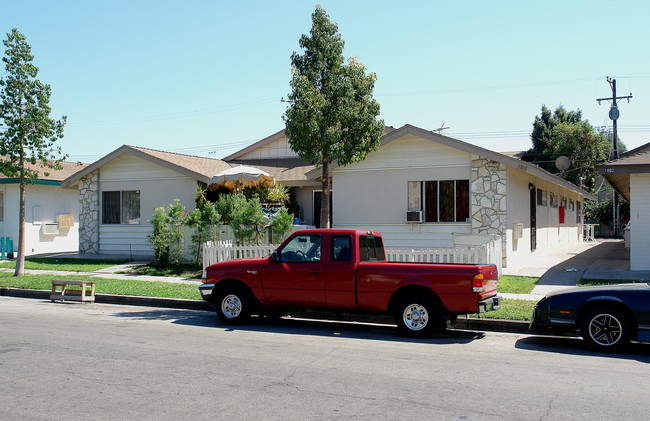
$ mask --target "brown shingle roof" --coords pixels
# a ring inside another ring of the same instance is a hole
[[[41,166],[39,163],[33,164],[28,163],[26,166],[28,169],[38,171],[40,180],[58,181],[60,182],[85,168],[88,164],[81,162],[68,162],[64,161],[60,163],[62,169],[54,169]],[[19,177],[8,177],[0,172],[0,179],[13,179]],[[44,174],[48,172],[48,176]]]
[[[175,153],[127,145],[128,147],[136,150],[170,164],[190,170],[200,174],[208,178],[210,178],[220,172],[231,167],[228,163],[222,160]]]
[[[165,167],[194,178],[207,184],[211,177],[224,170],[230,168],[229,164],[222,160],[181,154],[128,145],[124,145],[95,162],[87,166],[82,170],[66,178],[62,183],[64,188],[75,183],[81,178],[86,175],[123,154],[127,153]]]

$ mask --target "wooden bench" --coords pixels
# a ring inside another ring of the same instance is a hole
[[[52,280],[52,289],[50,297],[52,302],[59,300],[63,302],[65,300],[85,302],[95,302],[95,282],[89,281],[59,280]],[[73,286],[77,288],[67,288],[70,286]]]

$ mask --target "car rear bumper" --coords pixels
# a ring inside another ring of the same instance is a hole
[[[478,312],[481,313],[498,310],[500,307],[500,296],[494,296],[482,300],[478,302]]]

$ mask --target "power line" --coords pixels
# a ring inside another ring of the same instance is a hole
[[[581,82],[594,81],[603,79],[599,77],[594,77],[590,78],[586,78],[565,80],[558,81],[538,82],[505,85],[500,85],[483,87],[465,88],[450,89],[429,91],[398,92],[381,94],[377,92],[376,96],[404,96],[427,95],[433,95],[457,93],[464,93],[484,91],[489,91],[526,88],[567,84],[572,84]]]

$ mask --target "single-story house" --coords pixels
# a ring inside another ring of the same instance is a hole
[[[567,246],[582,241],[582,214],[584,198],[594,198],[589,193],[533,164],[521,160],[512,155],[498,153],[410,125],[396,129],[387,127],[378,151],[370,153],[363,161],[343,167],[332,164],[332,227],[370,229],[383,232],[386,246],[426,247],[448,247],[486,242],[497,235],[501,240],[505,266],[508,259],[528,256],[537,249]],[[277,181],[292,189],[306,224],[319,226],[321,185],[319,168],[313,163],[304,162],[291,148],[283,129],[221,160],[196,157],[129,146],[123,146],[63,181],[62,187],[79,189],[79,251],[83,253],[114,253],[138,255],[153,255],[147,237],[151,230],[150,220],[155,207],[166,206],[178,197],[190,210],[194,205],[195,185],[206,185],[211,177],[223,170],[240,164],[259,168],[274,176]]]
[[[132,146],[124,145],[64,180],[61,187],[75,190],[79,219],[79,234],[78,249],[80,253],[128,255],[134,257],[153,257],[153,251],[147,237],[151,232],[151,221],[155,207],[168,206],[176,197],[189,209],[194,209],[196,202],[196,185],[206,186],[211,177],[230,166],[222,160],[185,155]]]
[[[630,270],[650,270],[650,261],[646,254],[650,246],[650,194],[650,143],[622,154],[618,159],[605,163],[597,165],[597,170],[621,196],[630,203]]]
[[[594,199],[592,195],[569,182],[513,155],[499,153],[409,125],[397,129],[387,128],[379,150],[371,153],[361,162],[343,167],[331,165],[332,185],[332,226],[338,228],[356,228],[376,230],[383,233],[386,246],[443,247],[481,242],[481,236],[501,236],[505,266],[508,259],[528,256],[537,249],[567,246],[582,241],[582,216],[585,198]],[[283,130],[223,159],[231,164],[239,163],[262,168],[295,189],[305,220],[311,224],[319,226],[320,169],[304,163],[290,147]],[[283,175],[296,171],[289,178]]]
[[[33,184],[26,184],[25,197],[25,255],[58,252],[72,252],[77,251],[79,242],[78,230],[79,224],[79,214],[78,195],[76,191],[61,188],[61,182],[68,177],[84,168],[85,164],[78,162],[61,162],[61,169],[42,168],[39,164],[34,165],[28,164],[29,168],[39,172],[39,179]],[[20,200],[19,178],[9,178],[0,173],[0,237],[11,239],[13,243],[14,252],[18,251]]]

